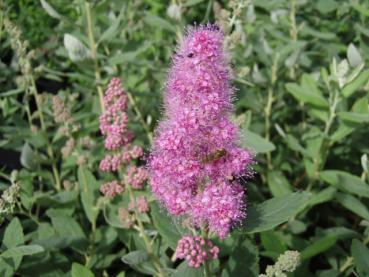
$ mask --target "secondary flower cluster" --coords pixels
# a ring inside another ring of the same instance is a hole
[[[131,143],[134,137],[133,133],[127,129],[128,120],[127,109],[127,101],[128,99],[121,82],[118,78],[113,78],[110,82],[103,98],[105,110],[100,117],[100,129],[105,138],[104,144],[106,149],[111,151],[112,153],[106,155],[100,162],[100,169],[105,172],[118,171],[122,165],[129,165],[132,161],[132,160],[140,158],[143,154],[142,148],[138,146],[132,146]],[[126,178],[129,185],[136,189],[141,189],[145,180],[147,179],[147,170],[143,167],[137,167],[131,164],[126,173]],[[105,196],[112,197],[125,191],[121,184],[115,181],[103,185],[100,190]]]
[[[216,233],[219,237],[224,238],[235,224],[244,219],[246,206],[244,190],[237,179],[250,173],[248,169],[252,161],[252,154],[248,151],[239,147],[239,130],[230,120],[232,109],[231,101],[233,93],[227,68],[227,58],[222,47],[223,35],[216,26],[208,25],[193,28],[189,30],[187,35],[180,46],[173,60],[173,66],[169,74],[164,98],[165,106],[165,118],[158,127],[151,157],[148,162],[152,191],[171,214],[188,217],[196,227],[207,225],[210,231]]]
[[[175,254],[178,258],[187,260],[189,266],[197,268],[201,266],[206,260],[213,259],[218,259],[219,248],[217,246],[213,246],[212,242],[210,240],[206,240],[199,236],[183,236],[178,242]]]

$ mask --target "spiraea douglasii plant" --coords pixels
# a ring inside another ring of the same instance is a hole
[[[367,276],[369,272],[369,179],[368,175],[369,69],[369,4],[365,1],[316,0],[312,1],[296,0],[265,1],[261,0],[203,1],[199,0],[71,1],[52,0],[26,1],[0,0],[0,265],[0,276],[246,276]]]

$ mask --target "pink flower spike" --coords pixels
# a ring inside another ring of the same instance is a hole
[[[190,218],[194,226],[207,225],[210,230],[222,238],[226,237],[234,226],[245,218],[245,191],[238,181],[241,177],[250,175],[250,167],[253,162],[253,155],[247,150],[240,147],[241,136],[238,127],[230,120],[233,107],[231,102],[234,90],[231,86],[227,63],[228,59],[223,48],[223,42],[224,38],[222,32],[214,24],[189,28],[187,34],[178,49],[173,59],[173,64],[168,77],[164,97],[165,114],[156,131],[154,144],[148,162],[148,166],[151,188],[157,198],[171,214]]]

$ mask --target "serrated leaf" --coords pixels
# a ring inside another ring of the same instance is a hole
[[[89,269],[82,265],[77,263],[74,263],[73,262],[71,271],[72,277],[94,277],[94,275]]]
[[[11,248],[20,245],[24,243],[24,237],[22,225],[17,217],[16,217],[12,219],[12,220],[6,228],[5,231],[2,243],[7,248]]]
[[[248,130],[244,130],[245,142],[244,140],[243,146],[248,148],[253,151],[257,153],[267,153],[272,151],[275,150],[275,145],[259,135],[255,133]]]
[[[310,194],[305,192],[296,192],[290,194],[278,197],[273,198],[266,201],[257,205],[249,207],[247,211],[247,217],[243,224],[242,233],[253,233],[265,231],[270,230],[279,225],[287,221],[291,217],[302,207],[306,204],[310,197]]]

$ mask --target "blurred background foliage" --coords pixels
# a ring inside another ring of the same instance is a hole
[[[307,191],[312,195],[303,206],[295,209],[292,219],[275,229],[246,236],[239,230],[221,244],[222,255],[217,276],[258,276],[287,249],[300,250],[302,263],[291,276],[369,276],[369,187],[368,183],[369,121],[368,99],[369,95],[369,2],[364,0],[272,0],[228,1],[183,0],[171,1],[147,0],[65,1],[59,0],[25,1],[0,0],[1,9],[0,26],[0,156],[2,200],[0,276],[45,276],[135,276],[152,272],[149,265],[120,259],[126,253],[142,248],[138,233],[120,228],[111,217],[122,199],[109,202],[99,197],[98,187],[107,176],[98,170],[98,165],[105,152],[98,126],[100,110],[99,98],[112,76],[120,77],[130,95],[130,129],[136,133],[135,142],[148,151],[150,147],[150,134],[161,117],[163,88],[173,52],[187,25],[217,22],[227,35],[225,43],[230,55],[230,68],[236,92],[235,99],[235,119],[244,131],[244,145],[256,151],[255,179],[248,181],[248,202],[252,205],[273,197],[282,197],[294,191]],[[171,261],[171,243],[167,241],[169,233],[159,227],[154,215],[153,222],[148,218],[146,223],[149,231],[155,232],[154,223],[164,240],[154,243],[168,268],[177,268],[174,274],[185,276],[180,265]],[[52,95],[60,95],[76,124],[69,134],[62,133],[63,127],[53,121]],[[63,157],[61,150],[71,137],[77,142],[69,155]],[[83,196],[81,183],[85,177],[94,191],[91,197]],[[154,200],[147,189],[139,193],[149,196],[154,206]],[[186,271],[187,276],[197,276],[197,271]],[[82,142],[86,137],[91,141],[87,148]],[[8,250],[18,246],[17,255]]]

